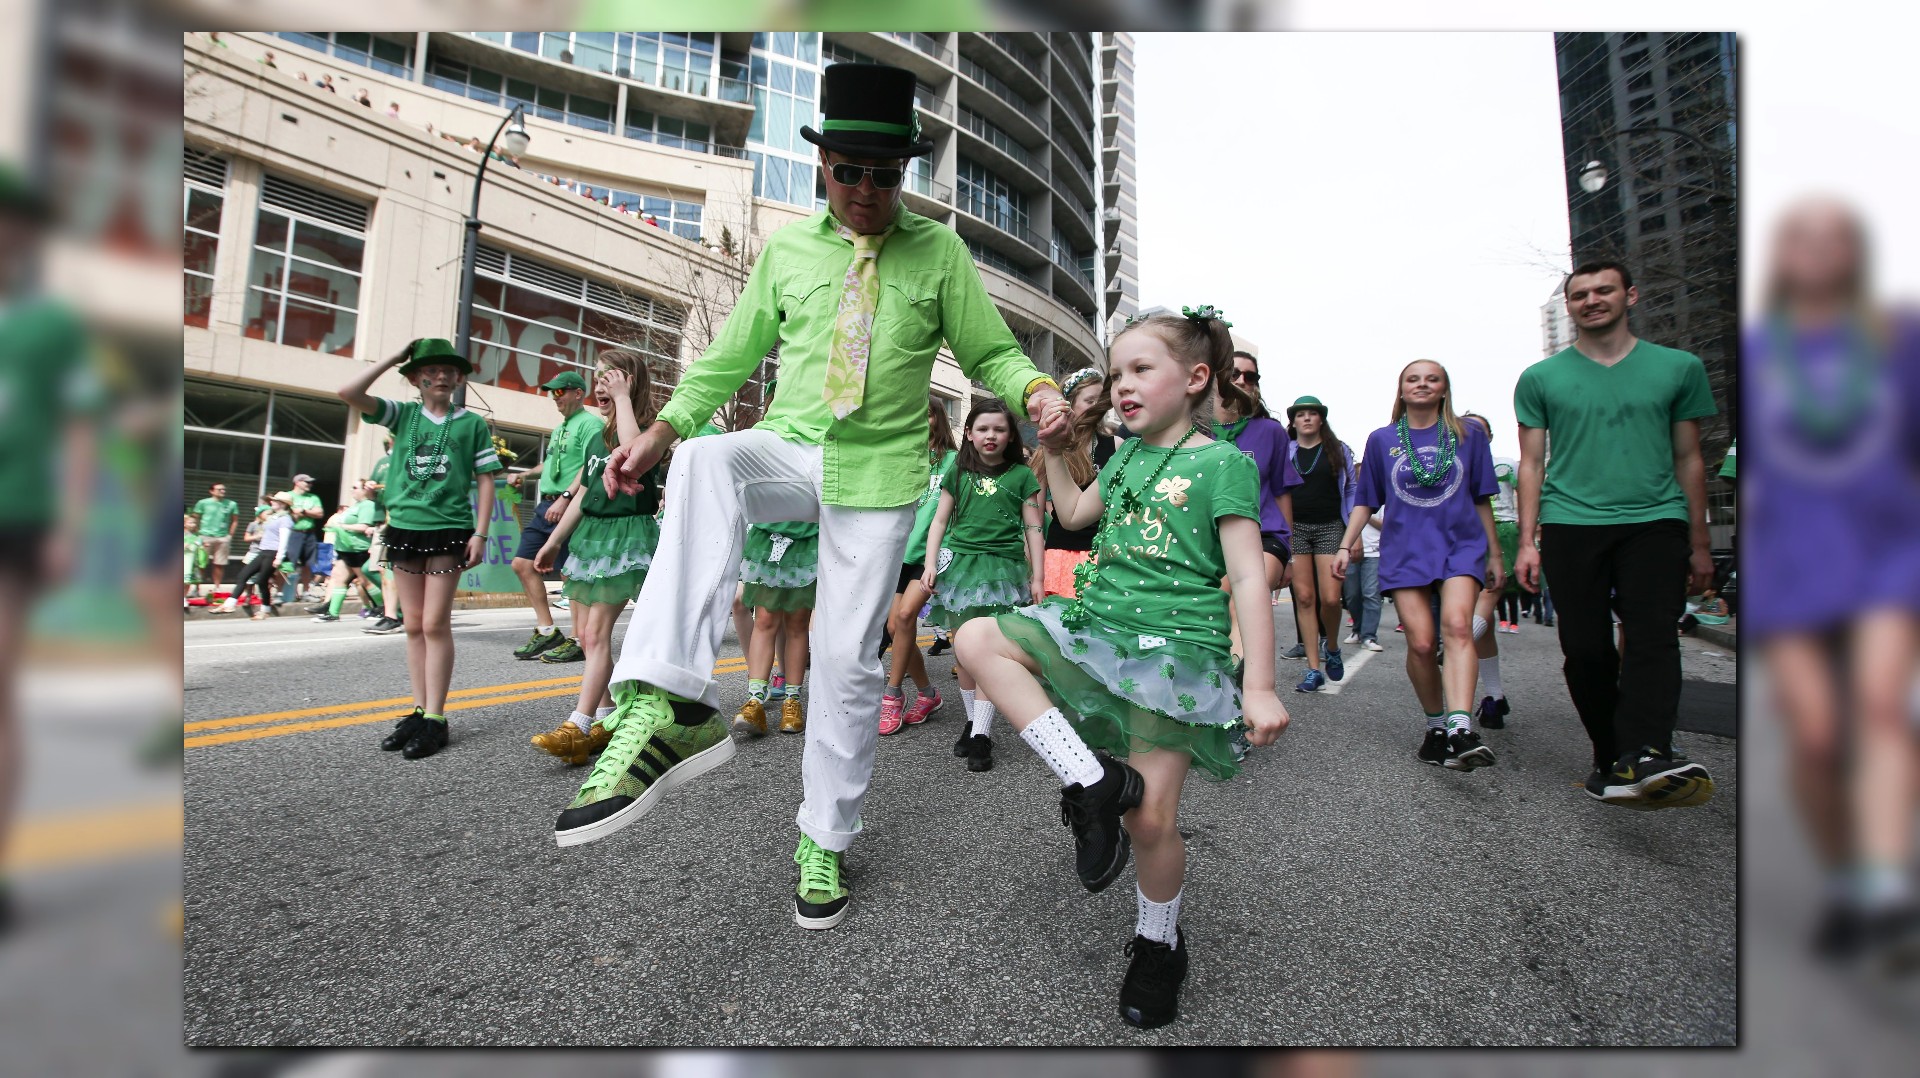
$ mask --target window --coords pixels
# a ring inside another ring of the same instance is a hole
[[[676,117],[657,114],[647,110],[629,106],[625,131],[627,137],[682,149],[712,152],[712,133],[709,125]]]
[[[1641,235],[1663,231],[1667,228],[1666,214],[1662,213],[1648,216],[1641,219],[1640,226]]]
[[[755,164],[754,195],[803,207],[814,206],[816,149],[799,135],[800,126],[817,123],[818,72],[812,66],[818,58],[818,40],[815,34],[771,33],[755,35],[747,71],[754,114],[748,131],[749,159]]]
[[[959,110],[961,125],[1026,166],[1037,169],[1027,148],[1016,141],[1002,129],[972,109],[962,105]]]
[[[980,164],[963,155],[958,158],[958,207],[969,213],[1029,241],[1033,240],[1030,230],[1026,195]]]
[[[353,356],[357,326],[358,303],[369,209],[361,204],[269,174],[264,179],[248,279],[243,332],[249,337],[342,356]]]
[[[1031,284],[1037,284],[1034,274],[1018,265],[999,252],[973,240],[965,240],[966,244],[976,262],[994,268]]]
[[[675,91],[705,97],[710,96],[718,51],[717,34],[660,32],[628,33],[614,34],[615,74]],[[602,35],[575,35],[576,39]]]
[[[191,378],[184,383],[183,439],[186,491],[204,491],[213,481],[227,484],[229,496],[241,504],[241,532],[255,504],[271,492],[290,488],[294,474],[309,473],[317,477],[313,490],[325,500],[342,492],[341,472],[348,417],[345,402]]]
[[[183,212],[184,324],[208,328],[215,279],[220,227],[229,168],[226,159],[189,148],[185,152],[183,173],[185,202]]]
[[[429,61],[426,83],[436,89],[507,109],[516,103],[525,105],[529,114],[594,131],[611,134],[614,107],[611,102],[585,95],[572,94],[519,79],[507,78],[488,70],[434,57]]]
[[[393,76],[408,79],[412,77],[413,51],[411,45],[365,33],[323,33],[273,32],[274,36],[337,58]]]
[[[528,392],[563,371],[591,368],[601,351],[628,347],[647,356],[658,378],[675,377],[684,313],[675,306],[495,248],[482,246],[478,254],[474,309],[469,329],[474,343],[475,383]]]

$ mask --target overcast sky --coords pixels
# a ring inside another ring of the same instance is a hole
[[[1415,358],[1433,358],[1448,366],[1460,405],[1495,422],[1495,455],[1518,456],[1511,393],[1521,369],[1542,357],[1539,309],[1560,278],[1542,259],[1564,259],[1569,237],[1552,36],[1544,33],[1314,34],[1144,35],[1135,38],[1141,297],[1143,306],[1211,303],[1225,310],[1237,333],[1259,345],[1264,400],[1277,411],[1302,393],[1320,397],[1341,439],[1355,443],[1388,421],[1398,371]]]

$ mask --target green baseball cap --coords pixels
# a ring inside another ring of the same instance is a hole
[[[569,370],[562,372],[541,385],[540,389],[551,390],[566,390],[575,389],[584,391],[588,387],[582,375],[577,372]]]
[[[441,364],[455,366],[464,374],[471,374],[472,366],[469,360],[458,352],[450,341],[440,338],[417,338],[408,347],[408,358],[397,370],[404,378],[420,367],[432,364]]]
[[[1319,412],[1324,420],[1327,414],[1327,407],[1315,396],[1301,396],[1287,410],[1287,415],[1291,419],[1296,412],[1304,410],[1315,410]]]

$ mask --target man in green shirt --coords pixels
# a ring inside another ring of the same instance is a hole
[[[550,436],[544,462],[539,474],[533,517],[521,534],[519,545],[511,564],[534,612],[537,625],[530,639],[513,652],[518,659],[535,659],[552,650],[551,661],[571,661],[583,658],[579,644],[555,628],[544,580],[534,561],[566,509],[568,497],[584,466],[588,452],[603,449],[604,419],[584,407],[588,384],[580,373],[568,369],[540,386],[552,397],[563,419]],[[564,565],[568,552],[566,543],[561,544],[554,564]]]
[[[237,503],[227,497],[225,483],[216,482],[210,485],[209,496],[196,502],[191,511],[199,520],[197,535],[207,554],[212,586],[215,591],[221,586],[225,567],[230,558],[230,544],[234,528],[237,523]]]
[[[320,526],[327,513],[322,499],[312,492],[314,476],[303,473],[293,477],[292,526],[288,534],[287,547],[282,553],[282,563],[298,566],[297,578],[291,572],[286,582],[282,602],[291,604],[309,587],[312,577],[312,565],[320,540]]]
[[[850,897],[840,873],[841,856],[861,829],[860,812],[872,771],[883,680],[877,652],[917,501],[928,485],[927,400],[935,357],[944,342],[968,378],[980,379],[1021,414],[1064,426],[1066,409],[1057,387],[1028,361],[987,294],[967,247],[953,231],[900,206],[905,159],[932,151],[918,133],[911,72],[877,65],[834,64],[824,72],[822,130],[800,129],[819,149],[830,208],[773,233],[756,262],[734,309],[710,348],[689,367],[655,424],[614,451],[606,472],[609,488],[632,489],[679,438],[667,482],[661,540],[637,607],[647,618],[647,631],[628,633],[612,677],[620,707],[603,722],[613,737],[576,799],[555,824],[561,845],[595,841],[646,813],[662,793],[730,759],[733,744],[713,710],[721,702],[711,672],[730,605],[746,524],[813,520],[820,525],[810,712],[807,719],[794,918],[803,928],[830,929],[844,918]],[[781,387],[764,420],[753,429],[691,439],[777,344]]]
[[[1580,265],[1565,282],[1566,303],[1577,333],[1573,346],[1524,370],[1513,397],[1521,436],[1518,575],[1523,587],[1538,591],[1543,569],[1550,569],[1567,687],[1592,743],[1594,766],[1585,787],[1595,799],[1642,809],[1703,804],[1714,792],[1708,771],[1672,748],[1681,682],[1681,662],[1675,631],[1688,594],[1697,594],[1712,581],[1698,421],[1717,412],[1702,363],[1694,355],[1636,339],[1627,312],[1639,299],[1626,267],[1608,261]],[[1613,615],[1624,629],[1624,654],[1615,649]]]

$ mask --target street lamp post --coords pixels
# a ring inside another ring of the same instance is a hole
[[[487,166],[495,146],[504,136],[506,153],[516,158],[527,150],[530,140],[524,125],[524,105],[517,105],[499,125],[482,153],[473,190],[471,209],[465,221],[465,245],[463,255],[460,291],[456,314],[455,347],[457,352],[472,361],[469,351],[471,340],[471,317],[479,236],[482,225],[479,216],[480,197]],[[454,405],[459,408],[464,405],[465,387],[464,381],[456,391]]]

